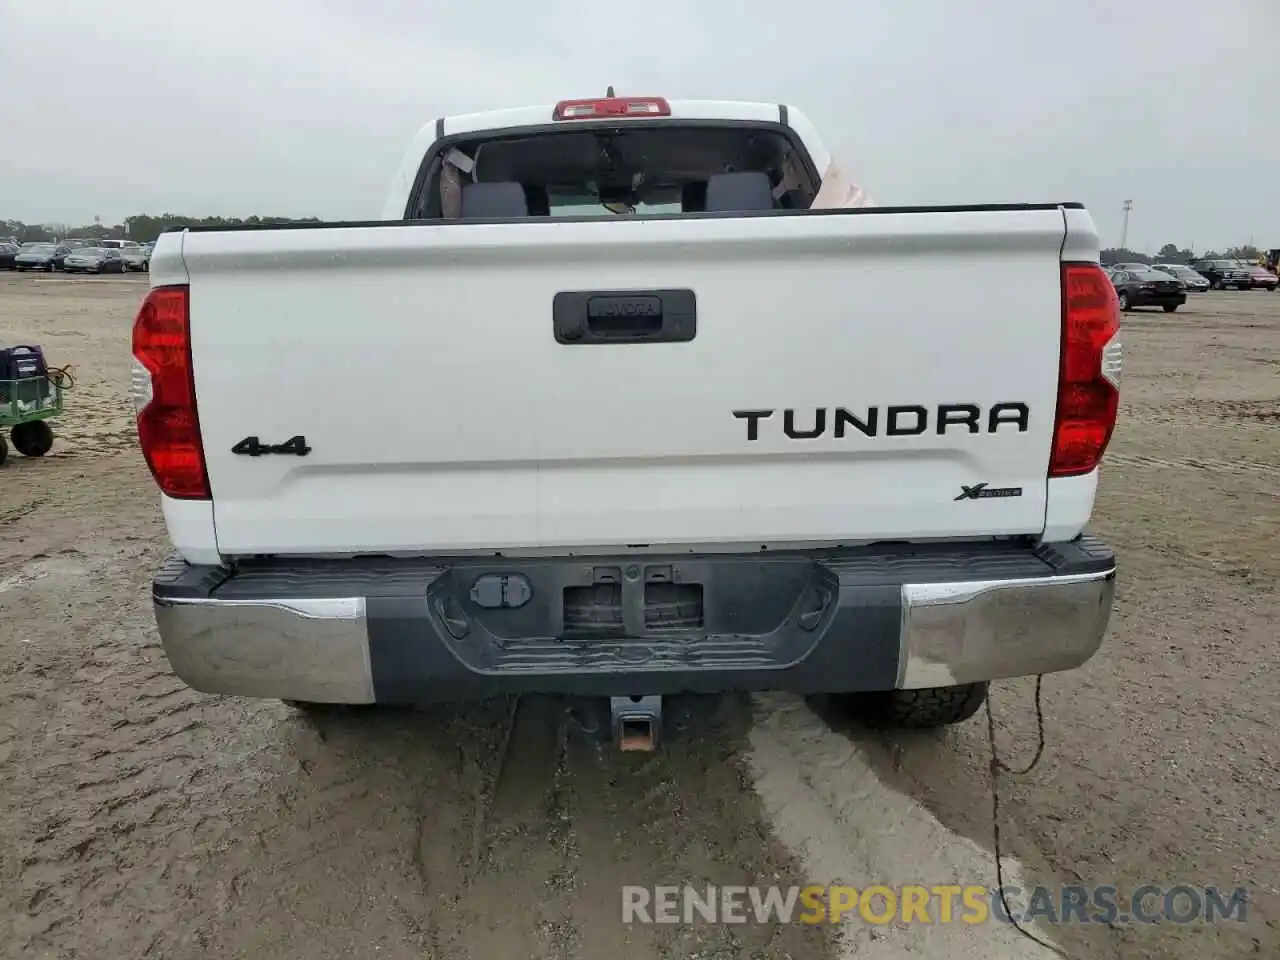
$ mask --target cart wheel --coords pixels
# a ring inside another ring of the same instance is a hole
[[[11,429],[10,436],[14,447],[23,455],[29,457],[39,457],[44,455],[51,449],[54,439],[54,434],[48,423],[43,420],[36,420],[16,425]]]
[[[8,454],[8,445],[2,437],[0,437],[0,465],[3,465],[7,458]]]

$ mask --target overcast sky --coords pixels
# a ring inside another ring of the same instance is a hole
[[[790,102],[809,114],[840,160],[880,203],[1081,200],[1091,209],[1107,246],[1119,241],[1122,202],[1133,199],[1129,246],[1280,244],[1280,1],[1216,0],[1207,5],[1175,0],[809,0],[642,0],[636,3],[496,0],[450,4],[392,0],[0,0],[0,218],[79,223],[145,212],[377,218],[389,179],[411,134],[438,115],[602,94],[609,83],[621,93]]]

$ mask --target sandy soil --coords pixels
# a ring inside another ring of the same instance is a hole
[[[282,704],[199,696],[173,677],[159,647],[146,598],[151,568],[168,552],[151,482],[135,451],[127,392],[129,327],[142,287],[127,281],[54,282],[0,275],[0,342],[41,342],[54,362],[76,364],[78,384],[53,453],[40,462],[12,455],[0,478],[0,956],[75,958],[158,957],[611,958],[1046,957],[1008,927],[849,927],[840,936],[816,927],[755,925],[623,927],[619,886],[629,883],[994,883],[986,727],[980,718],[943,735],[883,736],[849,729],[814,706],[786,696],[690,703],[698,732],[643,760],[598,750],[549,699],[305,721]],[[1125,400],[1094,527],[1120,550],[1123,572],[1113,631],[1103,652],[1084,669],[1044,681],[1049,750],[1030,776],[1001,778],[1002,845],[1016,883],[1251,885],[1247,921],[1198,927],[1064,926],[1045,933],[1072,957],[1199,960],[1280,955],[1280,861],[1275,796],[1280,777],[1277,581],[1280,569],[1280,297],[1259,292],[1202,296],[1176,315],[1140,312],[1127,317]],[[1030,682],[997,685],[993,697],[1000,750],[1016,765],[1035,748]]]

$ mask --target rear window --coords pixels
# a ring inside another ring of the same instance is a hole
[[[548,129],[507,130],[433,145],[424,160],[423,173],[405,211],[409,220],[458,216],[457,189],[469,183],[518,183],[525,189],[530,216],[570,217],[668,214],[704,210],[706,184],[713,175],[729,172],[766,173],[775,189],[775,207],[808,207],[821,183],[801,142],[779,125],[711,122],[665,123],[649,121],[628,128],[626,122]]]
[[[1167,281],[1171,279],[1169,274],[1157,270],[1149,269],[1130,271],[1137,280],[1145,282],[1162,281]]]
[[[618,203],[602,203],[598,196],[587,194],[558,194],[548,192],[548,214],[552,217],[612,216],[681,213],[683,208],[681,200],[678,196],[673,199],[658,198],[642,199],[634,204]]]

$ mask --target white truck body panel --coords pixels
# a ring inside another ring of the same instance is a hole
[[[429,223],[166,235],[153,258],[153,282],[190,282],[192,355],[218,550],[222,555],[583,551],[608,547],[867,542],[1040,534],[1045,530],[1060,344],[1060,265],[1064,249],[1097,251],[1097,234],[1084,211],[1043,207],[1011,210],[867,211],[803,215],[496,223]],[[552,334],[551,303],[558,291],[690,288],[697,296],[697,336],[687,343],[565,346]],[[880,407],[879,433],[797,439],[783,435],[783,410],[796,410],[795,427],[811,427],[818,408],[862,414]],[[305,434],[311,455],[246,457],[229,452],[247,434],[275,444]],[[888,405],[923,405],[930,413],[926,432],[887,437],[883,421]],[[936,429],[938,404],[974,404],[982,410],[982,430]],[[1027,428],[986,429],[990,407],[1015,401],[1029,408]],[[1087,521],[1093,496],[1069,496],[1051,518],[1059,531]],[[1022,490],[1020,497],[958,500],[963,487],[980,483]],[[738,410],[774,410],[751,442]]]

